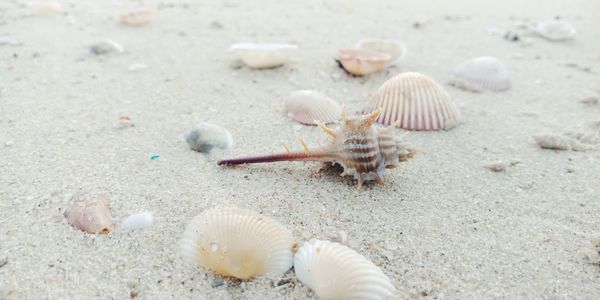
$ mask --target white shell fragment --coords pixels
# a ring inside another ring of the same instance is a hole
[[[152,212],[143,212],[138,214],[134,214],[122,219],[120,226],[122,229],[129,230],[143,229],[149,226],[153,223],[154,218]]]
[[[451,83],[457,87],[471,91],[479,92],[483,90],[498,92],[506,90],[510,88],[510,81],[508,71],[504,64],[495,57],[483,56],[465,62],[456,67],[454,71],[455,80]]]
[[[121,16],[120,21],[125,25],[136,27],[146,25],[152,21],[154,15],[154,11],[150,9],[142,9],[142,10],[131,12]]]
[[[108,194],[101,192],[99,193],[91,193],[75,198],[71,207],[64,212],[64,216],[71,225],[83,231],[90,233],[108,234],[112,229],[114,224],[110,212]]]
[[[320,240],[311,240],[300,247],[294,257],[294,267],[296,275],[301,282],[311,288],[321,299],[389,299],[394,295],[395,289],[391,281],[377,266],[355,251],[341,244]]]
[[[124,48],[119,44],[111,40],[106,40],[99,42],[92,45],[89,48],[90,53],[91,53],[95,55],[104,55],[112,53],[120,53],[124,52]]]
[[[600,134],[590,132],[586,133],[582,132],[569,132],[562,135],[552,134],[538,135],[532,136],[540,148],[545,149],[573,151],[586,151],[598,149],[600,148]]]
[[[62,13],[63,10],[61,4],[55,1],[47,1],[43,0],[33,4],[32,9],[34,15],[47,17],[52,16]]]
[[[233,139],[231,133],[224,128],[214,124],[206,122],[203,122],[194,129],[187,133],[184,137],[192,150],[208,154],[216,148],[223,150],[231,148],[233,144]]]
[[[389,62],[386,64],[389,65],[394,64],[399,62],[406,56],[407,52],[407,48],[402,42],[393,40],[383,40],[367,39],[363,39],[357,43],[356,48],[379,52],[389,54],[390,56]]]
[[[289,59],[293,51],[298,48],[296,45],[280,43],[238,43],[230,46],[230,51],[234,52],[243,63],[249,67],[258,69],[279,67],[285,64]]]
[[[279,276],[291,268],[293,261],[293,255],[292,250],[294,243],[291,233],[284,227],[272,219],[250,210],[238,208],[208,209],[192,219],[186,228],[181,241],[181,252],[186,261],[208,268],[221,275],[241,279],[247,279],[259,276]]]
[[[309,90],[300,90],[292,93],[288,96],[285,102],[285,108],[288,116],[300,123],[308,125],[317,125],[315,121],[324,123],[326,124],[335,122],[340,119],[342,112],[341,106],[336,102],[330,98],[318,92]]]
[[[542,37],[549,40],[554,41],[565,41],[571,39],[575,36],[576,32],[575,27],[570,23],[566,21],[562,20],[546,20],[538,23],[535,29],[535,32]]]
[[[409,130],[436,130],[449,129],[457,125],[460,118],[460,114],[454,104],[445,90],[431,78],[423,74],[414,72],[406,72],[395,76],[384,83],[375,94],[369,104],[362,112],[362,114],[367,114],[379,109],[382,111],[377,120],[379,124],[390,125],[396,123],[397,127]]]
[[[337,60],[341,67],[348,73],[357,76],[369,75],[383,69],[391,60],[391,55],[389,54],[370,50],[355,48],[349,48],[345,49],[339,49],[338,52]]]

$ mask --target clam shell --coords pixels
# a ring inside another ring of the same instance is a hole
[[[153,10],[147,9],[131,12],[121,16],[120,21],[124,24],[130,26],[142,26],[147,24],[152,21],[154,14]]]
[[[395,76],[384,83],[375,94],[370,103],[362,112],[363,114],[370,113],[378,108],[381,108],[381,113],[377,120],[379,124],[390,125],[397,122],[397,127],[409,130],[435,130],[448,129],[456,125],[459,119],[459,112],[445,90],[431,78],[423,74],[414,72],[406,72]]]
[[[230,46],[230,51],[234,52],[244,64],[249,67],[258,69],[267,68],[275,68],[283,65],[288,61],[292,51],[298,48],[296,45],[275,43],[238,43]]]
[[[453,73],[456,78],[452,85],[468,90],[475,91],[487,90],[497,92],[503,91],[510,88],[510,81],[507,69],[503,63],[495,57],[483,56],[465,62],[456,67]]]
[[[268,276],[278,276],[290,269],[293,263],[293,256],[292,249],[294,242],[291,233],[284,227],[272,219],[247,209],[236,208],[209,209],[194,218],[188,225],[183,235],[181,243],[181,252],[184,257],[188,261],[210,269],[223,276],[245,279],[263,275]]]
[[[109,198],[107,194],[102,192],[100,193],[91,193],[75,199],[71,207],[65,211],[64,216],[71,225],[83,231],[90,233],[108,234],[112,229],[114,224],[110,215]]]
[[[184,137],[192,150],[204,153],[209,153],[216,148],[223,150],[229,149],[233,144],[233,139],[231,133],[224,128],[214,124],[205,122],[199,124],[196,128],[187,133]]]
[[[341,244],[320,240],[311,240],[299,248],[294,257],[294,267],[296,275],[301,282],[309,287],[320,297],[326,299],[388,299],[394,295],[395,289],[391,281],[377,266],[355,251]]]
[[[566,21],[562,20],[546,20],[538,23],[535,29],[535,32],[542,37],[549,40],[554,41],[563,41],[571,39],[575,36],[576,32],[574,26],[570,23]]]
[[[338,56],[337,60],[343,69],[350,74],[360,76],[371,74],[383,69],[391,60],[391,55],[386,53],[363,49],[356,48],[338,49]]]
[[[330,98],[318,92],[309,90],[300,90],[292,93],[288,96],[285,102],[285,108],[288,116],[300,123],[308,125],[316,125],[315,120],[326,124],[339,120],[342,114],[342,109],[340,105]]]
[[[385,40],[367,39],[363,39],[357,43],[356,48],[374,51],[384,53],[390,54],[390,60],[387,65],[391,65],[399,62],[406,56],[407,52],[407,48],[402,42],[393,40]]]

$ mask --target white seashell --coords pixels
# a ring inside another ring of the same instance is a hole
[[[378,52],[364,49],[352,48],[345,49],[339,49],[337,61],[344,70],[350,74],[358,76],[368,75],[383,69],[391,60],[391,55],[386,53]]]
[[[397,127],[409,130],[434,130],[449,129],[457,125],[460,115],[457,109],[447,93],[441,86],[432,79],[424,74],[413,72],[406,72],[395,76],[384,83],[375,94],[370,103],[362,112],[364,114],[371,113],[380,107],[381,113],[377,120],[379,124],[390,125],[397,122]]]
[[[203,122],[194,129],[187,133],[184,137],[192,150],[209,154],[214,148],[218,148],[224,150],[231,148],[233,144],[233,138],[229,131],[222,127],[207,122]]]
[[[143,9],[143,10],[132,12],[126,14],[121,16],[120,21],[125,25],[137,27],[138,26],[142,26],[147,24],[152,21],[152,20],[154,16],[154,11],[149,9]]]
[[[570,23],[566,21],[562,20],[546,20],[538,23],[535,29],[535,32],[542,37],[549,40],[554,41],[563,41],[571,39],[575,36],[576,32],[574,26]]]
[[[311,288],[320,298],[329,299],[388,299],[394,295],[395,289],[391,281],[377,266],[355,251],[341,244],[320,240],[311,240],[300,247],[294,256],[294,267],[296,275],[301,282]]]
[[[123,47],[119,44],[111,40],[106,40],[99,42],[92,45],[89,48],[90,53],[97,55],[103,55],[113,53],[120,53],[124,52],[124,51]]]
[[[483,56],[468,61],[461,64],[455,68],[454,73],[455,79],[452,83],[454,86],[471,91],[489,90],[490,91],[499,92],[510,88],[510,81],[507,69],[503,63],[494,57]]]
[[[65,211],[64,216],[71,225],[83,231],[90,233],[108,234],[112,229],[114,224],[110,215],[109,200],[107,193],[90,193],[76,198],[71,207]]]
[[[12,46],[21,44],[16,40],[16,39],[5,36],[0,36],[0,46],[8,45],[12,45]]]
[[[32,6],[33,12],[35,15],[42,16],[51,16],[59,14],[62,12],[62,7],[59,2],[51,1],[41,1],[37,3],[36,3]]]
[[[298,48],[296,45],[279,43],[238,43],[230,46],[230,51],[234,52],[244,64],[249,67],[258,69],[267,68],[275,68],[283,65],[288,61],[292,51]]]
[[[407,52],[407,48],[402,42],[393,40],[383,40],[367,39],[363,39],[357,43],[356,48],[374,51],[384,53],[390,54],[390,60],[386,65],[391,65],[399,62],[406,56]]]
[[[223,209],[209,209],[194,218],[187,226],[181,241],[181,253],[187,261],[206,267],[223,276],[247,279],[258,276],[279,276],[291,268],[293,261],[293,255],[292,250],[294,243],[291,233],[284,227],[272,219],[247,209],[235,208],[227,208]]]
[[[342,109],[340,105],[330,98],[318,92],[309,90],[300,90],[292,93],[288,96],[285,102],[285,108],[288,116],[300,123],[308,125],[316,125],[315,121],[321,122],[327,124],[339,120],[342,114]]]
[[[154,218],[152,212],[142,212],[144,213],[134,214],[127,217],[122,220],[120,225],[121,229],[130,230],[142,229],[149,226],[153,223]]]

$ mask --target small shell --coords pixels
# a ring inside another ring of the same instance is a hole
[[[245,279],[263,275],[272,276],[278,276],[290,269],[293,263],[293,256],[292,249],[294,242],[291,233],[284,227],[272,219],[247,209],[233,208],[209,209],[194,218],[186,228],[181,243],[181,252],[184,257],[188,261],[210,269],[223,276]]]
[[[294,269],[299,280],[313,290],[320,298],[329,299],[390,299],[394,294],[395,288],[388,277],[375,265],[357,252],[341,244],[320,240],[311,240],[300,247],[294,257]]]
[[[337,59],[341,67],[350,74],[360,76],[371,74],[383,69],[391,60],[391,55],[386,53],[378,52],[364,49],[352,48],[338,50],[338,57]]]
[[[111,40],[105,40],[100,42],[99,42],[92,45],[89,47],[90,54],[91,53],[95,55],[104,55],[112,53],[120,53],[124,52],[124,51],[123,47],[119,44]]]
[[[142,212],[144,213],[134,214],[127,217],[122,220],[120,225],[121,229],[130,230],[142,229],[149,226],[153,223],[154,218],[152,212]]]
[[[390,59],[387,65],[391,65],[399,62],[406,56],[407,52],[407,48],[402,42],[393,40],[383,40],[365,39],[357,42],[356,48],[357,48],[390,54]]]
[[[269,43],[239,43],[231,46],[230,51],[234,52],[244,64],[249,67],[258,69],[279,67],[283,65],[287,62],[292,51],[298,48],[296,45],[289,44]]]
[[[563,41],[571,39],[575,36],[576,32],[574,26],[570,23],[566,21],[562,20],[546,20],[538,23],[535,29],[536,33],[542,37],[549,40],[554,41]]]
[[[187,133],[184,137],[192,150],[208,154],[215,148],[218,148],[224,150],[229,149],[233,144],[233,139],[231,133],[223,127],[206,122],[200,124],[194,129]]]
[[[122,23],[129,26],[142,26],[147,24],[152,21],[154,14],[153,10],[147,9],[143,9],[143,10],[127,13],[129,14],[122,15],[120,19],[121,23]]]
[[[83,231],[90,233],[108,234],[112,229],[114,224],[110,215],[109,198],[106,193],[92,193],[75,200],[71,207],[65,211],[64,216],[71,225]]]
[[[33,8],[33,12],[35,15],[42,16],[51,16],[56,15],[62,13],[63,10],[61,5],[57,2],[53,1],[42,1],[35,3],[32,8]]]
[[[374,112],[377,108],[381,108],[381,114],[376,121],[381,124],[388,125],[398,122],[397,127],[403,128],[409,130],[435,130],[448,129],[456,125],[459,119],[459,112],[445,90],[431,78],[423,74],[414,72],[406,72],[398,75],[388,80],[381,86],[375,94],[370,103],[362,112],[364,114]]]
[[[505,66],[501,61],[494,57],[483,56],[473,59],[463,63],[456,67],[454,71],[455,81],[453,85],[472,91],[490,90],[489,91],[499,92],[510,88],[510,81],[507,68]]]
[[[308,125],[316,125],[315,120],[326,124],[335,122],[340,119],[342,109],[340,105],[330,98],[316,91],[304,90],[292,92],[285,101],[285,108],[288,116],[300,123]]]

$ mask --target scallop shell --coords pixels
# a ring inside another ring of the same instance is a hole
[[[120,21],[124,24],[130,26],[142,26],[147,24],[152,21],[154,14],[153,10],[147,9],[131,12],[121,16]]]
[[[554,41],[562,41],[571,39],[575,36],[576,32],[574,26],[570,23],[566,21],[562,20],[546,20],[538,23],[535,29],[535,32],[542,37],[549,40]]]
[[[407,48],[402,42],[393,40],[383,40],[367,39],[363,39],[357,43],[356,48],[374,51],[384,53],[390,54],[390,60],[387,65],[391,65],[397,63],[405,57],[407,53]]]
[[[477,92],[483,90],[498,92],[506,90],[510,88],[510,81],[507,69],[503,63],[495,57],[483,56],[465,62],[456,67],[454,71],[454,75],[456,78],[452,84],[461,88]]]
[[[391,60],[391,56],[390,54],[369,50],[356,48],[338,49],[338,57],[337,59],[341,67],[350,74],[360,76],[371,74],[383,69]]]
[[[341,244],[320,240],[311,240],[300,247],[294,257],[294,267],[296,275],[300,281],[312,289],[319,297],[327,299],[388,299],[394,295],[395,289],[391,281],[377,266],[355,251]]]
[[[395,76],[384,83],[375,94],[370,103],[362,112],[364,114],[372,112],[380,108],[381,112],[377,120],[379,124],[390,125],[397,122],[397,127],[409,130],[435,130],[448,129],[456,125],[459,119],[459,112],[445,90],[431,78],[423,74],[414,72],[406,72]]]
[[[226,129],[211,123],[205,122],[200,124],[194,129],[187,133],[184,137],[192,150],[208,154],[216,148],[223,150],[229,149],[233,144],[233,139],[231,133]]]
[[[263,275],[270,276],[278,276],[290,269],[293,263],[293,256],[292,249],[294,242],[291,233],[284,227],[272,219],[247,209],[235,208],[226,208],[224,209],[209,209],[194,218],[185,230],[181,244],[182,255],[189,261],[210,269],[223,276],[245,279]]]
[[[288,116],[300,123],[308,125],[317,125],[315,121],[327,124],[339,120],[342,113],[342,109],[340,105],[330,98],[318,92],[309,90],[300,90],[292,93],[288,96],[285,102],[285,108]]]
[[[230,51],[234,52],[244,64],[249,67],[258,69],[267,68],[273,68],[281,66],[287,62],[292,51],[298,48],[296,45],[289,44],[269,43],[239,43],[231,46]]]
[[[108,234],[112,229],[114,224],[110,215],[109,198],[106,193],[91,193],[76,199],[70,208],[64,212],[64,216],[71,225],[83,231],[90,233]]]

